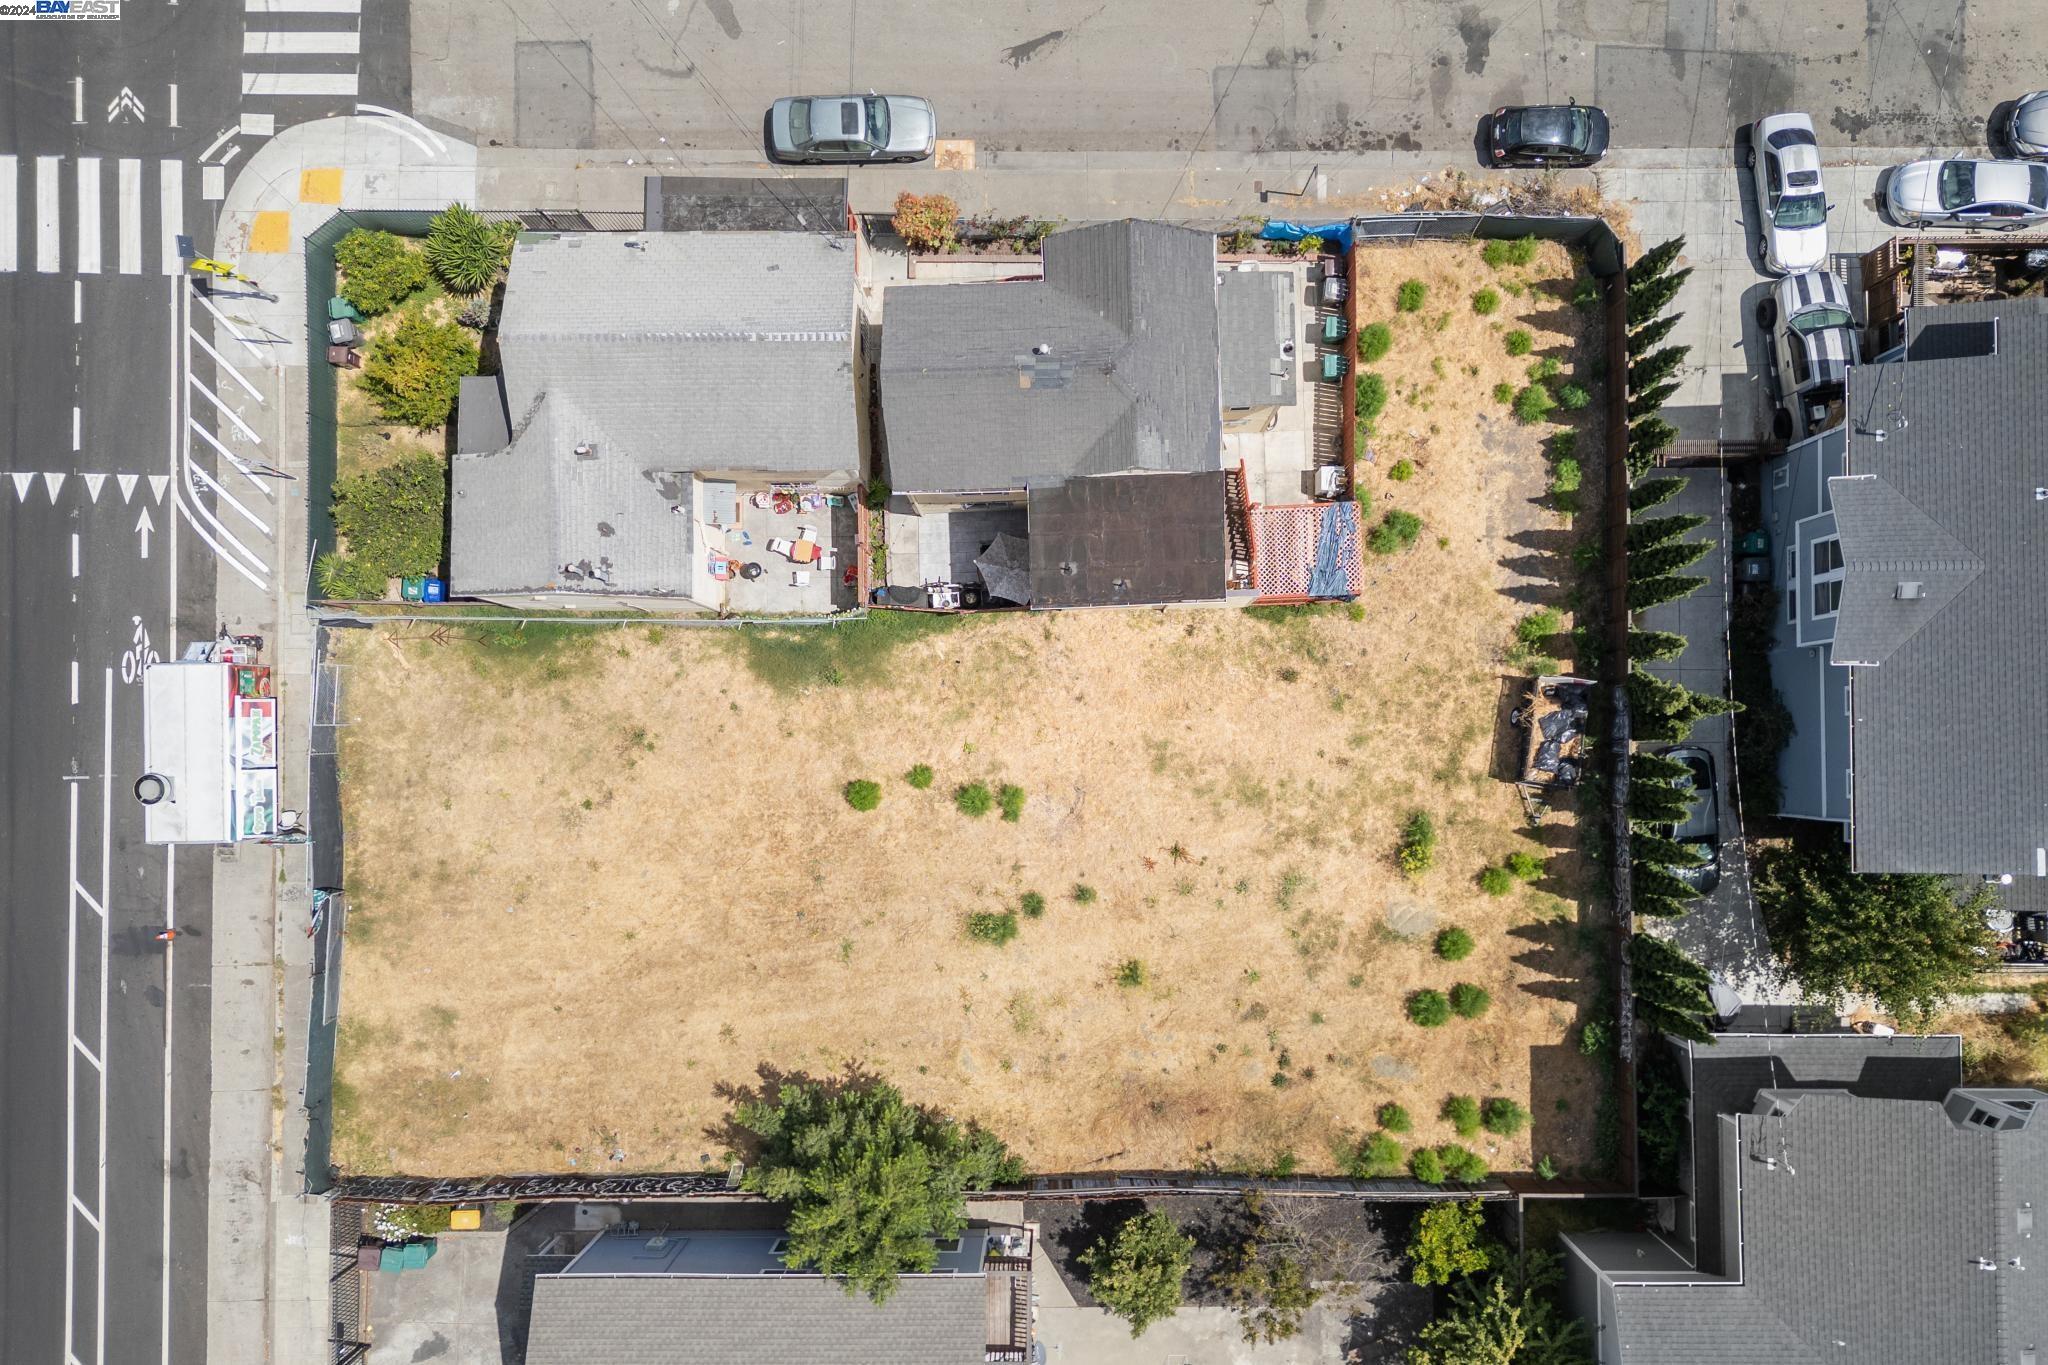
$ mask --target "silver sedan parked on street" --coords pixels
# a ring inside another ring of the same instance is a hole
[[[912,162],[932,156],[936,139],[936,118],[931,102],[919,97],[871,94],[830,97],[786,97],[773,102],[767,117],[767,142],[771,160],[806,164],[835,163]]]
[[[1759,250],[1765,268],[1773,274],[1789,274],[1818,268],[1826,261],[1828,204],[1823,187],[1819,150],[1811,119],[1801,112],[1769,116],[1754,123],[1745,159],[1752,169],[1761,227]]]
[[[2016,160],[1953,159],[1916,161],[1892,169],[1886,192],[1886,208],[1893,223],[1906,227],[1949,226],[2013,231],[2048,221],[2048,165]]]
[[[2048,158],[2048,90],[2026,94],[2016,101],[2003,131],[2012,154],[2017,157],[2036,159]]]

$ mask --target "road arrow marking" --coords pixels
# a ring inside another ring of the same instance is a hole
[[[116,479],[124,504],[130,501],[134,490],[139,480],[140,476],[133,474],[116,474]]]
[[[10,474],[16,490],[18,502],[24,501],[35,477],[33,473],[26,473],[16,472]]]
[[[42,477],[44,481],[50,503],[54,505],[57,499],[58,493],[66,478],[66,472],[43,472]]]
[[[115,122],[123,115],[132,114],[137,122],[146,122],[146,116],[143,104],[130,88],[124,86],[116,97],[109,103],[107,113],[109,123]]]
[[[140,538],[140,557],[146,561],[149,557],[149,537],[154,528],[148,507],[146,506],[142,510],[135,528]]]
[[[95,504],[107,476],[102,473],[83,474],[82,477],[88,489],[89,501]]]
[[[170,481],[170,475],[150,475],[148,479],[154,500],[161,506],[166,489]]]

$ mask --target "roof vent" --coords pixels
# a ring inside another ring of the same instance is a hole
[[[578,460],[589,461],[598,459],[598,452],[594,445],[587,443],[578,443],[574,448],[574,454]]]
[[[1039,356],[1047,356],[1051,354],[1051,347],[1049,343],[1038,343],[1032,347],[1032,354]]]
[[[2048,501],[2048,487],[2037,486],[2034,491],[2034,498],[2037,502]]]
[[[1899,581],[1895,591],[1896,600],[1911,602],[1921,600],[1924,595],[1924,584],[1918,581]]]

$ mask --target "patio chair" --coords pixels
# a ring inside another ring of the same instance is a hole
[[[804,587],[810,584],[813,575],[808,571],[804,570],[792,570],[791,585],[795,587]]]
[[[771,553],[780,554],[786,557],[790,554],[793,548],[793,542],[787,539],[771,538],[767,542],[766,548]]]

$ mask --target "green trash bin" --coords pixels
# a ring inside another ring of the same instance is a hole
[[[381,1248],[379,1260],[379,1270],[397,1272],[405,1269],[404,1256],[404,1247],[388,1244]]]
[[[1323,382],[1339,382],[1347,373],[1347,361],[1344,356],[1335,354],[1326,354],[1321,357],[1320,378]]]
[[[1326,344],[1333,344],[1343,339],[1347,335],[1348,323],[1342,316],[1333,313],[1322,316],[1322,341]]]
[[[404,601],[410,603],[420,603],[424,600],[426,578],[422,577],[406,577],[401,580],[401,596]]]
[[[408,1269],[423,1269],[436,1253],[437,1243],[431,1239],[424,1239],[407,1243],[402,1249],[403,1255],[403,1268]]]
[[[330,320],[347,319],[356,322],[364,321],[363,316],[343,297],[335,296],[330,298],[328,305],[328,316]]]
[[[1770,539],[1768,531],[1760,528],[1744,535],[1739,542],[1738,554],[1744,556],[1768,556],[1770,552]]]

